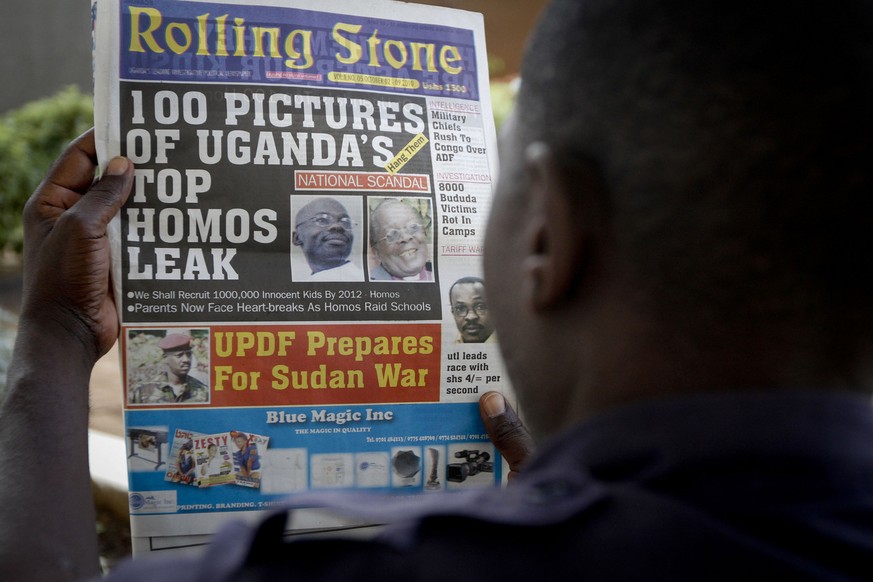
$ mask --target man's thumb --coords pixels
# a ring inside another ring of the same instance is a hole
[[[83,221],[98,228],[106,226],[128,198],[133,182],[133,164],[126,158],[118,156],[112,159],[107,166],[102,177],[93,184],[85,195],[70,209],[80,216]]]
[[[514,410],[499,392],[488,392],[479,399],[479,411],[487,432],[492,442],[509,464],[510,470],[509,479],[513,478],[532,454],[534,450],[533,440]]]

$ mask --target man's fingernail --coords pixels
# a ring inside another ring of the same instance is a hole
[[[504,398],[500,393],[493,392],[486,395],[482,403],[483,408],[489,418],[494,418],[505,413],[506,409],[506,403]]]
[[[107,166],[105,174],[108,175],[122,175],[126,173],[130,163],[127,158],[119,156],[112,159]]]

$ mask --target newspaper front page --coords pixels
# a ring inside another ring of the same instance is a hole
[[[481,248],[496,167],[496,153],[481,14],[386,1],[366,2],[99,0],[92,7],[95,26],[95,116],[101,165],[120,153],[136,163],[135,188],[112,228],[114,280],[122,324],[121,344],[132,527],[137,551],[179,545],[215,531],[226,518],[253,518],[293,494],[342,489],[407,495],[493,486],[501,481],[501,464],[480,423],[476,402],[483,391],[507,388],[481,278]]]

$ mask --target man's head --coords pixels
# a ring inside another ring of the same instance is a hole
[[[192,359],[191,337],[186,334],[170,333],[160,340],[158,345],[163,351],[164,361],[170,373],[178,379],[183,380],[187,377],[190,371]]]
[[[465,277],[458,280],[450,287],[449,294],[452,313],[463,343],[481,343],[486,341],[493,332],[485,292],[484,281],[477,277]]]
[[[414,276],[420,273],[428,259],[426,236],[427,223],[413,207],[400,200],[394,199],[386,199],[373,210],[370,219],[370,245],[378,257],[383,268],[393,276],[401,278]]]
[[[234,432],[232,435],[234,442],[238,449],[243,450],[247,447],[248,443],[248,435],[244,433],[240,432]]]
[[[298,212],[295,219],[295,229],[292,235],[292,243],[302,248],[307,261],[313,273],[337,267],[346,263],[351,252],[354,239],[353,224],[345,207],[335,199],[326,197],[316,199],[302,207]]]
[[[785,0],[750,3],[610,0],[557,0],[547,9],[527,48],[516,112],[501,143],[501,174],[488,229],[485,260],[491,307],[514,384],[532,421],[542,428],[549,413],[542,401],[569,411],[585,400],[625,401],[665,392],[733,386],[854,385],[857,372],[846,365],[870,338],[872,280],[858,262],[873,251],[873,203],[870,159],[873,119],[868,110],[873,94],[873,7],[859,0],[808,12]],[[620,387],[637,382],[636,392]]]

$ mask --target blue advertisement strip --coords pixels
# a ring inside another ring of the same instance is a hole
[[[290,495],[312,491],[347,489],[408,494],[490,487],[500,482],[500,462],[478,419],[476,403],[438,404],[406,404],[359,406],[328,406],[185,410],[132,410],[126,412],[127,442],[132,514],[182,514],[209,511],[244,511],[267,508]]]
[[[355,89],[479,100],[473,31],[431,24],[405,22],[332,14],[300,9],[225,4],[176,2],[169,0],[134,0],[121,3],[121,39],[130,39],[121,47],[120,78],[130,80],[286,84]]]

